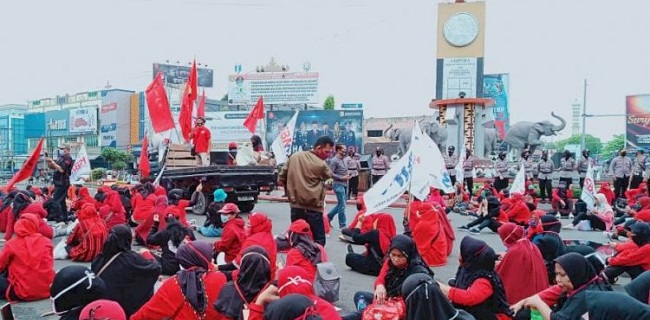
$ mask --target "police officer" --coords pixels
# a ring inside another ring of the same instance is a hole
[[[495,163],[495,172],[494,187],[499,191],[508,188],[508,170],[509,164],[506,158],[506,152],[500,152],[497,159]]]
[[[465,158],[463,163],[463,167],[464,183],[471,197],[473,194],[473,171],[476,165],[475,161],[478,160],[474,155],[473,157],[471,150],[466,149],[466,153]]]
[[[630,183],[630,189],[636,189],[643,180],[643,175],[646,169],[646,157],[643,150],[637,150],[636,156],[634,160],[632,160],[633,164],[632,169],[632,177]]]
[[[575,171],[576,167],[575,159],[571,157],[571,153],[569,150],[565,150],[562,157],[560,161],[560,181],[564,181],[566,186],[572,185],[572,180],[573,172]]]
[[[619,156],[613,159],[611,162],[609,170],[611,175],[614,177],[615,194],[616,198],[625,198],[625,192],[628,186],[629,178],[632,168],[632,164],[631,159],[627,158],[627,154],[625,149],[620,151]]]
[[[528,180],[532,180],[533,176],[533,164],[534,166],[531,156],[530,151],[526,150],[527,151],[522,152],[521,157],[522,157],[521,164],[524,168],[525,174],[525,178],[528,182]]]
[[[70,146],[65,145],[58,148],[62,151],[57,161],[45,156],[45,161],[50,169],[54,170],[53,179],[54,190],[52,198],[53,204],[51,209],[55,212],[49,213],[56,218],[54,219],[59,222],[67,220],[68,213],[66,201],[67,192],[70,186],[70,177],[72,168],[74,161],[70,155]]]
[[[538,162],[537,167],[541,201],[545,203],[548,198],[549,202],[552,198],[552,174],[554,170],[554,165],[552,161],[548,159],[548,153],[545,149],[542,153],[541,160]]]
[[[447,150],[448,152],[444,156],[444,160],[446,168],[450,176],[450,179],[452,183],[452,185],[455,185],[456,181],[456,172],[455,168],[457,165],[459,161],[459,156],[454,154],[455,150],[455,146],[448,146]]]
[[[578,162],[578,171],[580,179],[580,187],[582,190],[584,183],[589,164],[593,164],[591,156],[590,158],[590,153],[588,149],[586,149],[582,151],[582,156]]]

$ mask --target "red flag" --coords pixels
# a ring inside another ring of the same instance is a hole
[[[255,106],[251,111],[244,121],[243,125],[247,128],[254,134],[257,126],[257,121],[264,118],[264,107],[263,96],[260,96]]]
[[[145,91],[146,100],[153,129],[157,133],[176,128],[175,126],[170,109],[166,91],[165,90],[162,78],[162,73],[158,73],[155,78]]]
[[[203,90],[202,93],[201,99],[199,102],[198,108],[197,111],[197,117],[205,117],[205,105],[206,101],[205,90]]]
[[[36,167],[39,160],[43,142],[43,138],[41,138],[33,152],[28,159],[23,165],[20,169],[18,173],[12,177],[12,178],[8,183],[6,189],[9,192],[17,182],[18,183],[27,179],[32,175]]]
[[[142,143],[142,148],[139,161],[139,169],[141,173],[141,178],[144,178],[149,176],[150,172],[150,165],[148,151],[148,139],[146,135],[146,133]]]
[[[186,143],[188,143],[190,139],[190,135],[192,128],[192,117],[193,101],[190,100],[190,96],[188,92],[189,88],[189,81],[187,85],[186,85],[182,99],[181,108],[178,121],[180,125],[182,135]]]
[[[188,84],[189,88],[187,95],[189,95],[190,100],[193,104],[197,99],[198,93],[198,78],[197,71],[196,62],[194,59],[192,66],[188,80]]]

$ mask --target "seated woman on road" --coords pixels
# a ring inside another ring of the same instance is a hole
[[[360,273],[375,276],[379,274],[381,268],[386,255],[390,246],[391,241],[396,234],[396,229],[393,217],[387,213],[378,213],[367,216],[360,215],[356,227],[352,229],[352,238],[355,243],[365,244],[366,250],[363,254],[354,253],[351,245],[348,245],[348,251],[345,262],[351,269]],[[367,228],[367,220],[371,221],[371,229],[364,232],[363,229]]]
[[[328,318],[323,315],[318,313],[317,307],[312,299],[300,294],[290,294],[276,301],[269,303],[263,315],[259,314],[255,315],[251,314],[250,320],[282,320],[291,319],[310,320],[337,319],[335,318]]]
[[[282,298],[292,294],[300,294],[305,296],[316,302],[315,304],[316,310],[323,319],[342,319],[333,305],[327,301],[317,296],[314,291],[313,282],[309,278],[305,270],[296,266],[288,266],[279,271],[278,284],[278,293],[280,298]]]
[[[363,243],[358,243],[354,242],[353,237],[354,233],[353,231],[356,227],[360,217],[364,216],[364,220],[364,222],[361,226],[361,232],[365,232],[372,229],[372,219],[367,219],[370,217],[365,215],[366,209],[365,205],[365,201],[363,195],[359,195],[356,200],[357,213],[352,221],[349,226],[341,229],[341,235],[339,236],[339,240],[361,245]]]
[[[419,221],[412,231],[413,238],[418,250],[426,264],[433,267],[446,265],[447,261],[448,249],[447,237],[443,223],[440,219],[446,219],[446,215],[442,214],[442,217],[438,212],[438,210],[433,208],[432,204],[424,201],[415,213]]]
[[[158,228],[160,217],[158,214],[154,214],[153,219],[154,223],[147,239],[147,244],[150,245],[160,246],[162,253],[160,257],[154,256],[161,266],[163,275],[172,275],[176,273],[180,270],[179,264],[176,258],[176,253],[178,249],[183,243],[196,240],[192,230],[180,224],[172,215],[168,215],[166,219],[167,223],[165,229],[159,230]]]
[[[272,222],[264,213],[254,212],[249,215],[249,226],[250,234],[245,239],[242,245],[241,250],[237,257],[230,263],[217,267],[221,271],[235,270],[241,263],[241,258],[248,247],[255,246],[260,246],[264,248],[269,255],[271,266],[271,271],[274,276],[276,275],[276,265],[277,249],[274,237],[272,233]]]
[[[564,181],[560,181],[557,188],[553,189],[551,204],[553,212],[555,213],[557,218],[570,216],[568,217],[573,219],[573,192],[571,186],[567,186]]]
[[[561,230],[561,223],[554,215],[543,215],[540,219],[543,232],[535,234],[532,239],[533,244],[537,246],[545,262],[549,283],[554,284],[555,276],[554,269],[555,271],[554,263],[555,265],[554,259],[566,253],[566,247],[562,239],[559,234]]]
[[[252,308],[251,315],[254,311],[255,305],[254,300],[266,289],[270,286],[273,279],[269,257],[264,248],[259,246],[254,246],[248,248],[242,257],[240,268],[233,272],[233,280],[227,283],[219,293],[217,298],[213,305],[218,314],[217,319],[243,319],[242,314],[244,307]]]
[[[223,225],[221,221],[221,214],[218,212],[224,207],[227,194],[223,189],[219,188],[213,192],[213,202],[210,203],[206,211],[206,219],[203,226],[198,227],[197,231],[204,236],[209,237],[221,237]]]
[[[291,247],[287,253],[286,258],[286,266],[297,266],[303,268],[307,273],[311,282],[315,279],[317,270],[315,266],[319,263],[328,261],[327,253],[324,248],[313,240],[311,230],[309,225],[303,218],[295,221],[291,224],[287,233],[287,238]]]
[[[194,206],[197,202],[198,197],[201,192],[203,187],[200,183],[196,188],[195,192],[192,195],[190,201],[182,199],[184,193],[182,189],[173,189],[167,193],[168,201],[168,213],[172,213],[179,222],[189,228],[190,224],[187,220],[186,208]]]
[[[368,306],[375,301],[381,304],[389,298],[398,299],[403,299],[401,291],[404,281],[413,274],[422,273],[433,277],[433,273],[422,259],[418,252],[414,242],[410,237],[403,235],[396,235],[392,240],[389,248],[388,255],[384,262],[379,275],[375,282],[375,290],[374,294],[369,292],[361,291],[355,293],[354,298],[354,304],[357,305],[362,296]],[[360,319],[364,310],[360,310],[342,318],[348,320],[356,320]]]
[[[586,301],[587,292],[594,291],[609,291],[609,289],[598,275],[590,262],[583,256],[577,253],[568,253],[556,259],[555,264],[556,283],[562,291],[560,299],[558,299],[558,305],[553,309],[549,306],[539,294],[534,295],[519,302],[511,308],[517,314],[523,307],[536,308],[544,319],[572,319],[579,320],[588,311]]]
[[[168,216],[168,201],[166,196],[162,195],[156,198],[154,207],[145,220],[142,220],[134,230],[136,243],[145,246],[150,246],[147,242],[147,238],[151,230],[154,223],[154,215],[158,214],[159,216],[166,217]],[[166,219],[161,220],[163,221],[159,221],[159,229],[165,229],[167,224]]]
[[[638,222],[630,227],[631,231],[630,235],[631,239],[624,243],[612,243],[612,247],[617,251],[616,255],[607,259],[607,266],[605,273],[610,283],[613,284],[617,282],[617,277],[626,272],[634,279],[646,270],[650,270],[650,224],[643,222]]]
[[[88,188],[86,187],[82,187],[78,189],[77,190],[77,196],[72,205],[71,208],[72,211],[76,212],[78,211],[87,203],[94,205],[97,207],[97,203],[95,199],[91,196]]]
[[[0,252],[0,270],[2,274],[0,278],[0,299],[11,301],[30,301],[44,299],[49,297],[49,288],[54,278],[53,263],[53,246],[51,240],[38,232],[39,219],[36,215],[29,213],[24,213],[15,224],[15,230],[17,237],[9,240]]]
[[[481,240],[467,236],[461,241],[460,250],[460,262],[455,279],[450,281],[450,285],[439,283],[440,288],[443,293],[457,308],[461,308],[479,319],[511,319],[511,312],[506,297],[504,286],[499,276],[494,269],[498,257],[493,249]]]
[[[614,213],[612,207],[608,203],[606,197],[602,194],[596,194],[594,205],[595,205],[594,209],[590,211],[580,213],[576,216],[571,224],[562,227],[566,229],[574,229],[579,222],[585,220],[590,221],[591,227],[593,229],[603,231],[610,231],[612,228],[614,220]]]
[[[587,292],[585,298],[588,315],[588,320],[608,320],[612,319],[623,320],[627,320],[650,319],[650,306],[640,302],[629,296],[619,292],[596,292]]]
[[[529,239],[524,236],[524,228],[513,223],[508,223],[501,226],[498,230],[499,235],[507,251],[501,258],[496,267],[496,271],[502,280],[506,294],[508,303],[513,304],[523,299],[539,292],[545,289],[549,286],[545,263],[539,249],[531,243]]]
[[[32,201],[25,193],[19,192],[15,194],[15,195],[8,208],[7,219],[6,231],[4,235],[4,240],[7,241],[14,235],[14,224],[23,214],[30,213],[39,217],[38,226],[38,231],[47,238],[52,239],[54,235],[58,236],[68,234],[63,230],[66,228],[53,228],[44,220],[47,215],[47,211],[43,208],[41,203]]]
[[[105,197],[100,205],[99,210],[99,214],[101,218],[105,221],[107,229],[109,230],[118,225],[126,224],[126,212],[123,206],[120,196],[118,192],[113,190],[107,190],[105,193]]]
[[[646,304],[650,304],[650,271],[646,271],[624,286],[625,291],[632,297],[641,302]]]
[[[53,311],[56,315],[60,316],[59,320],[75,320],[80,319],[80,314],[84,307],[94,301],[105,298],[106,288],[103,280],[99,278],[89,269],[83,266],[75,265],[63,267],[55,276],[50,289],[50,297],[52,304]]]
[[[527,226],[529,222],[531,216],[531,212],[525,200],[524,195],[518,192],[512,193],[512,206],[504,212],[507,214],[509,222],[515,223],[522,226]]]
[[[183,268],[172,277],[166,280],[149,301],[129,319],[134,320],[163,319],[219,319],[217,312],[211,307],[227,281],[225,275],[215,271],[211,262],[212,254],[212,247],[210,243],[203,241],[192,241],[181,245],[176,253],[176,259]]]
[[[152,297],[154,286],[161,272],[161,267],[148,250],[142,248],[142,254],[131,251],[132,233],[127,225],[122,224],[112,228],[105,243],[101,254],[94,259],[91,265],[91,270],[106,283],[107,291],[106,298],[118,302],[128,317],[134,313]]]
[[[225,262],[229,263],[233,261],[241,251],[241,247],[246,237],[244,227],[246,222],[241,218],[239,216],[239,208],[234,203],[227,203],[219,212],[221,215],[221,220],[223,224],[223,230],[221,239],[214,242],[214,248],[215,256],[222,252],[225,254]]]
[[[146,183],[145,185],[139,186],[131,200],[133,211],[131,219],[138,225],[135,229],[135,239],[137,244],[146,245],[146,239],[151,227],[153,223],[152,219],[154,212],[166,217],[167,197],[165,196],[158,196],[154,194],[155,190],[151,183]]]
[[[99,215],[94,204],[85,204],[77,213],[78,224],[74,228],[71,235],[66,239],[66,251],[72,261],[85,262],[91,262],[96,256],[100,254],[107,237],[107,231],[105,222]]]
[[[486,210],[475,220],[468,224],[464,226],[459,227],[459,229],[464,230],[470,230],[468,231],[475,234],[479,234],[483,228],[487,227],[494,232],[497,232],[498,228],[504,223],[508,222],[507,216],[501,207],[499,200],[495,197],[490,196],[486,198],[487,203]]]
[[[443,294],[440,287],[430,275],[419,273],[410,276],[405,280],[402,286],[401,293],[404,298],[406,311],[406,320],[437,319],[471,320],[475,320],[474,316],[461,309],[456,309],[448,299]]]

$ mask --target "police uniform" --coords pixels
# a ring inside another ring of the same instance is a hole
[[[572,184],[572,177],[576,166],[575,161],[573,158],[569,157],[570,158],[562,157],[560,161],[560,181],[564,181],[567,188]]]
[[[473,195],[473,172],[472,172],[475,166],[474,162],[478,159],[475,156],[471,155],[465,159],[463,163],[463,168],[464,182],[470,195]]]
[[[552,161],[548,159],[546,161],[541,158],[537,165],[539,187],[540,189],[540,196],[543,201],[547,199],[550,200],[552,199],[552,174],[554,170],[554,165]]]
[[[641,158],[635,157],[632,161],[632,177],[630,183],[630,189],[636,189],[643,180],[643,175],[646,169],[646,157],[644,154]]]
[[[509,164],[508,160],[504,158],[503,160],[497,159],[495,163],[495,174],[494,187],[499,191],[500,191],[508,187],[509,182],[508,177]]]
[[[627,188],[628,184],[628,180],[632,169],[632,163],[630,159],[622,156],[618,156],[613,159],[610,165],[610,171],[614,177],[615,193],[616,198],[625,198],[625,192]]]
[[[456,181],[456,171],[455,167],[456,167],[459,161],[459,159],[458,155],[454,154],[450,155],[448,153],[443,155],[445,156],[443,157],[447,171],[450,176],[450,179],[452,183],[452,185],[455,185]]]
[[[589,163],[593,164],[591,156],[586,158],[583,155],[578,162],[578,171],[580,179],[580,187],[582,190],[584,183],[585,178],[588,170]]]

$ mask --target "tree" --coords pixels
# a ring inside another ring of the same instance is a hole
[[[335,99],[333,95],[328,95],[323,105],[323,109],[326,110],[334,110],[335,108]]]
[[[574,135],[568,138],[558,141],[551,143],[546,144],[546,148],[559,150],[560,152],[564,151],[566,145],[575,144],[581,145],[581,135]],[[591,155],[600,154],[603,148],[603,144],[600,139],[591,135],[587,134],[585,137],[585,147],[589,150]]]
[[[132,154],[128,154],[122,151],[110,147],[102,150],[101,155],[104,160],[110,164],[111,164],[113,169],[117,170],[121,170],[125,168],[127,162],[131,162],[133,158]],[[120,167],[122,168],[117,168]]]
[[[625,148],[625,136],[622,134],[616,134],[618,135],[614,135],[612,139],[606,143],[603,149],[602,153],[602,157],[605,158],[611,158],[615,156],[617,152]]]

